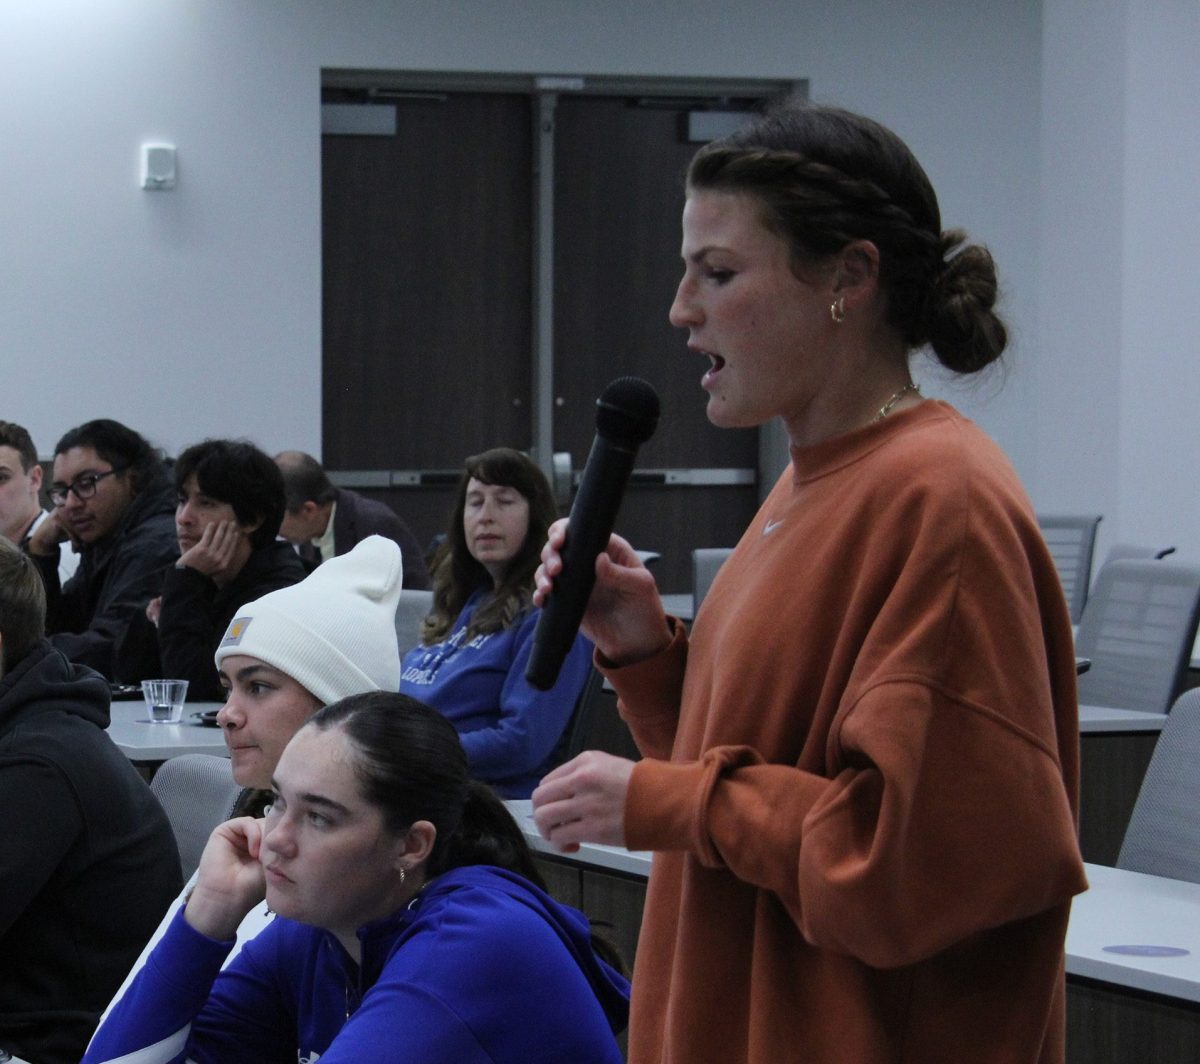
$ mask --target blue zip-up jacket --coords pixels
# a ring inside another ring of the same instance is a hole
[[[449,636],[437,645],[416,647],[403,657],[400,691],[438,710],[454,724],[468,757],[471,775],[490,784],[505,799],[528,798],[540,780],[555,764],[556,751],[591,669],[593,644],[578,634],[552,689],[542,692],[524,680],[539,612],[532,608],[510,628],[465,639],[472,616],[490,590],[482,587],[467,600]]]
[[[594,954],[586,918],[513,873],[489,865],[455,869],[431,881],[405,909],[359,929],[363,961],[360,970],[332,934],[278,916],[222,971],[220,966],[234,943],[213,941],[189,927],[181,910],[129,989],[94,1038],[83,1064],[136,1060],[140,1064],[316,1064],[566,1064],[619,1064],[622,1058],[613,1034],[626,1025],[630,983]]]

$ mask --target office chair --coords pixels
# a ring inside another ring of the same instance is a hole
[[[1096,532],[1101,515],[1055,515],[1037,514],[1037,520],[1054,562],[1069,606],[1072,624],[1079,624],[1088,597]]]
[[[1176,548],[1172,546],[1161,548],[1125,543],[1117,543],[1109,550],[1105,558],[1105,564],[1118,560],[1136,559],[1149,560],[1160,560],[1171,554],[1175,553]]]
[[[188,881],[195,871],[204,848],[213,829],[232,815],[233,808],[242,789],[233,779],[231,763],[228,758],[209,754],[184,754],[169,759],[161,765],[149,785],[166,813],[177,843],[184,881]]]
[[[555,760],[560,764],[570,760],[586,749],[593,748],[591,741],[599,701],[603,687],[603,677],[593,666],[578,697],[567,726],[559,745]]]
[[[602,675],[593,667],[577,700],[575,708],[556,752],[555,764],[565,763],[585,750],[597,750],[633,760],[639,760],[641,755],[627,726],[617,713],[615,693],[605,687]]]
[[[1079,703],[1164,713],[1183,688],[1200,617],[1200,567],[1156,560],[1121,560],[1103,565],[1082,616],[1076,640],[1075,655],[1092,660],[1091,668],[1078,679]]]
[[[693,573],[693,616],[698,614],[702,601],[706,596],[720,567],[732,552],[732,548],[697,548],[692,551]]]
[[[402,589],[395,614],[395,624],[399,651],[401,658],[420,642],[420,625],[432,608],[433,592],[428,590]]]
[[[1200,883],[1200,819],[1196,812],[1200,802],[1200,688],[1186,691],[1174,704],[1169,717],[1158,739],[1130,818],[1116,864],[1119,868],[1181,880]]]

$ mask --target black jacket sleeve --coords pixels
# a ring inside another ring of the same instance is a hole
[[[52,633],[49,640],[73,662],[90,666],[111,680],[114,674],[114,648],[123,636],[132,618],[158,591],[164,568],[170,565],[177,553],[172,529],[170,541],[131,537],[118,545],[103,573],[95,575],[83,564],[48,610],[48,628]],[[89,578],[99,581],[99,588],[89,586]],[[49,577],[46,565],[40,565],[44,576]],[[48,583],[48,598],[55,598]],[[50,563],[54,559],[39,559],[39,563]],[[89,615],[89,606],[93,600],[95,604]]]
[[[188,698],[193,701],[218,701],[224,698],[214,662],[216,643],[222,633],[214,634],[219,626],[223,630],[217,602],[218,587],[209,577],[192,568],[184,566],[168,569],[163,582],[161,607],[158,629],[159,656],[164,676],[175,679],[185,679],[189,681]]]

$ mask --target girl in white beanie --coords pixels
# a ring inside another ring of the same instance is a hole
[[[403,577],[401,550],[393,541],[373,535],[358,543],[350,552],[329,560],[298,584],[269,593],[238,610],[215,654],[216,665],[228,698],[217,716],[229,749],[235,780],[243,786],[260,790],[268,788],[281,752],[295,733],[319,708],[348,696],[378,690],[394,691],[399,687],[400,661],[394,621]],[[252,803],[241,802],[239,812],[257,812]]]
[[[401,665],[394,623],[403,575],[401,550],[393,541],[373,535],[359,542],[349,553],[329,560],[298,584],[269,593],[239,609],[214,655],[220,678],[230,695],[217,716],[230,751],[234,779],[245,788],[233,815],[261,817],[270,799],[270,783],[288,740],[322,707],[351,695],[383,690],[396,691]],[[120,1000],[193,887],[195,876],[171,907],[104,1015]],[[267,926],[271,915],[265,905],[258,905],[245,917],[237,931],[238,948]]]

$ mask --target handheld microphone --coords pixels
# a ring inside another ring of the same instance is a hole
[[[626,484],[632,471],[638,447],[654,434],[660,410],[659,396],[647,382],[635,377],[622,377],[610,383],[597,401],[597,433],[586,463],[578,493],[571,508],[562,555],[563,566],[545,602],[534,633],[534,644],[525,675],[527,681],[540,690],[552,688],[575,638],[595,582],[595,558],[606,548]]]

